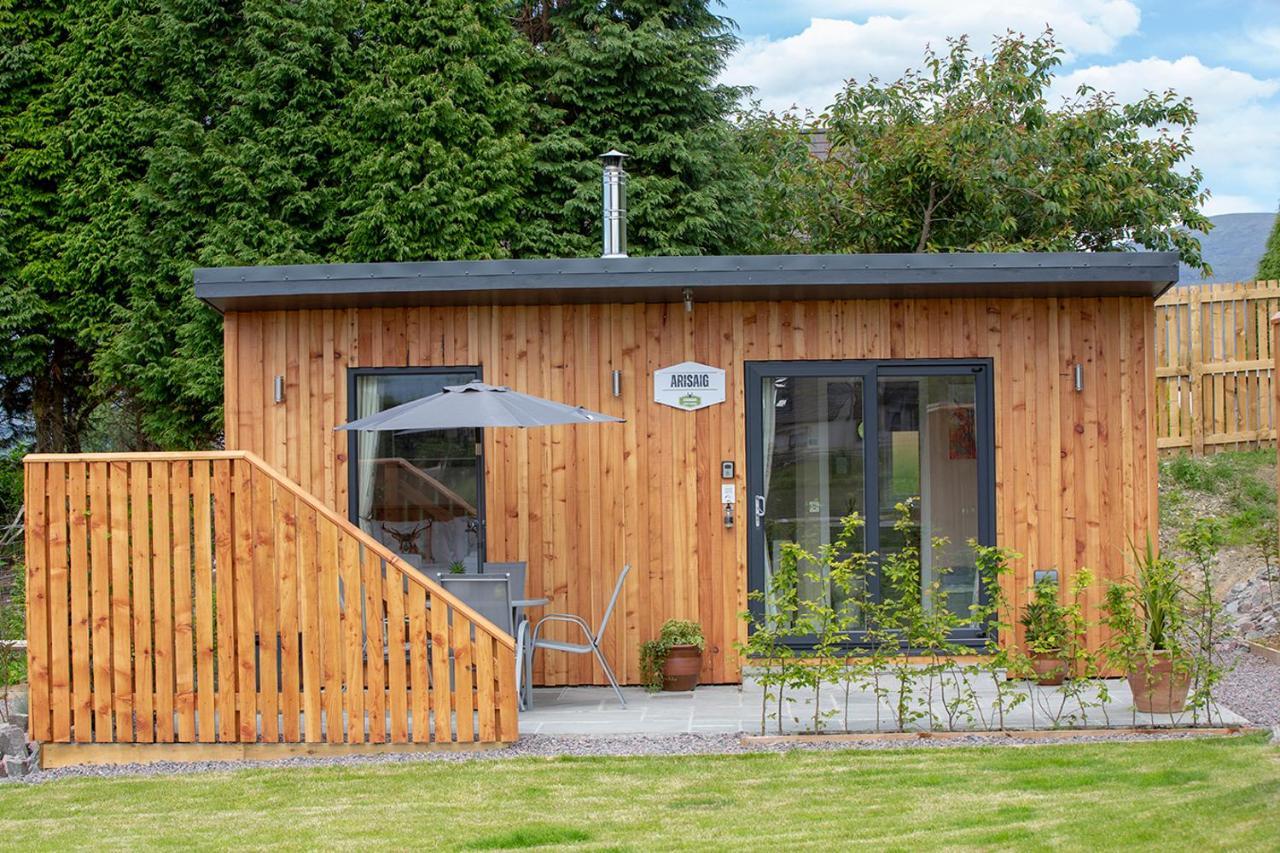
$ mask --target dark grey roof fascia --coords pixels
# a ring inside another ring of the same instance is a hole
[[[1111,253],[992,253],[654,257],[345,264],[204,268],[194,271],[196,296],[221,311],[368,306],[614,302],[679,302],[686,287],[701,301],[848,298],[998,296],[1157,296],[1178,280],[1177,255],[1169,252],[1115,252]]]

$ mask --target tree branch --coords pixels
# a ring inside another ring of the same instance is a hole
[[[919,240],[915,252],[925,252],[931,232],[934,212],[950,198],[954,190],[949,191],[939,200],[936,196],[936,184],[931,182],[929,188],[929,199],[924,211],[923,221]]]

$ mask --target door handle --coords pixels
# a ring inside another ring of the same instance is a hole
[[[766,500],[764,495],[754,495],[754,517],[756,527],[760,527],[766,511]]]

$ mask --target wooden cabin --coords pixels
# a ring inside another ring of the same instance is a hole
[[[604,646],[623,681],[639,680],[638,648],[669,618],[696,619],[707,634],[703,681],[736,683],[744,666],[733,646],[744,638],[748,592],[765,586],[783,540],[814,547],[831,540],[843,515],[862,512],[868,551],[893,548],[894,504],[915,497],[921,534],[953,543],[924,558],[923,575],[943,578],[950,606],[964,608],[982,593],[965,542],[999,543],[1022,554],[1005,590],[1017,606],[1026,599],[1036,571],[1056,570],[1064,583],[1083,565],[1104,579],[1126,574],[1128,544],[1155,532],[1157,496],[1153,343],[1153,300],[1177,280],[1177,258],[1171,253],[1113,253],[678,257],[359,264],[203,269],[195,273],[196,295],[224,315],[226,447],[251,452],[421,571],[488,561],[528,561],[528,594],[550,596],[553,609],[598,621],[623,563],[634,566]],[[626,424],[408,434],[335,432],[336,425],[474,378],[626,418]],[[536,681],[543,684],[604,683],[589,657],[548,654],[537,659]],[[1088,617],[1096,617],[1101,592],[1087,601]]]

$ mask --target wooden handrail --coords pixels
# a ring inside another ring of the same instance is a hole
[[[506,647],[514,652],[514,638],[482,615],[447,591],[436,581],[406,563],[383,544],[339,514],[333,511],[308,492],[290,480],[255,454],[248,451],[238,451],[244,458],[327,520],[335,525],[393,566],[412,582],[426,589],[433,597],[437,596],[448,601],[453,608],[479,627],[492,634]]]
[[[31,453],[23,457],[23,461],[37,463],[63,462],[162,461],[236,459],[248,458],[247,452],[238,450],[222,450],[218,451],[154,451],[100,452],[76,453]]]

